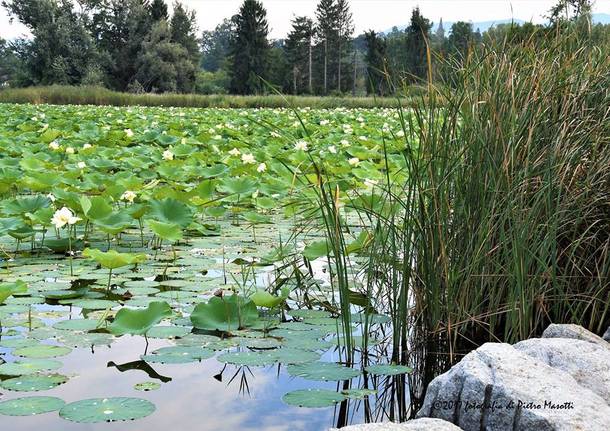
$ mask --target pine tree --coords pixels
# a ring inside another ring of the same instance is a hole
[[[169,19],[168,9],[167,5],[164,0],[153,0],[149,7],[149,11],[152,19],[155,22],[162,20],[168,21]]]
[[[337,88],[338,92],[342,92],[341,80],[342,76],[342,66],[344,54],[343,50],[347,46],[351,39],[354,29],[352,14],[350,10],[348,0],[338,0],[336,6],[336,13],[337,19],[336,23],[337,29],[337,50],[338,54],[337,67]]]
[[[268,35],[268,24],[266,18],[266,11],[261,2],[254,0],[244,0],[239,12],[233,19],[236,30],[230,44],[231,48],[231,78],[230,89],[232,93],[241,94],[249,94],[262,92],[264,86],[260,78],[265,78],[267,73],[269,48]]]
[[[411,75],[413,80],[425,79],[427,72],[427,42],[429,38],[429,33],[432,26],[431,22],[420,14],[419,6],[413,10],[410,25],[406,28],[407,58],[407,70]]]
[[[337,39],[338,34],[337,23],[337,7],[334,0],[321,0],[317,7],[316,12],[317,26],[316,30],[317,38],[323,43],[323,90],[324,94],[328,94],[329,58],[329,53],[331,48]]]
[[[314,34],[314,23],[309,17],[300,16],[293,19],[292,23],[293,27],[286,40],[286,54],[292,70],[293,76],[292,89],[295,94],[299,93],[302,86],[301,80],[303,76],[307,76],[307,90],[311,95],[312,91],[312,41]]]
[[[386,41],[380,37],[378,34],[371,30],[371,31],[365,33],[365,37],[367,48],[366,56],[365,59],[367,67],[367,76],[368,80],[367,85],[367,94],[371,94],[384,95],[387,86],[386,67]]]
[[[199,50],[199,46],[196,34],[197,33],[195,12],[187,10],[180,2],[175,2],[173,13],[170,24],[171,42],[179,44],[184,47],[195,64],[199,63],[201,54]]]

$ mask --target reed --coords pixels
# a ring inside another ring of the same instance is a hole
[[[610,323],[610,107],[610,59],[608,46],[595,46],[577,34],[563,33],[549,39],[484,46],[454,66],[451,85],[431,86],[427,97],[414,102],[411,110],[400,109],[405,137],[405,171],[399,177],[386,170],[386,182],[371,195],[363,195],[349,204],[371,236],[364,272],[367,286],[361,292],[371,296],[375,309],[391,315],[393,327],[391,338],[394,361],[416,367],[410,386],[414,410],[429,380],[474,348],[488,341],[511,343],[540,334],[549,323],[576,323],[600,334]],[[326,231],[330,243],[340,243],[336,229],[332,227]],[[334,219],[335,206],[327,203],[325,219]],[[334,248],[333,263],[341,261]],[[339,289],[343,296],[349,289]]]
[[[245,96],[223,95],[175,94],[171,93],[159,94],[138,94],[115,92],[102,87],[82,86],[65,86],[56,85],[48,86],[21,88],[9,88],[0,90],[0,102],[9,103],[96,105],[127,106],[137,105],[142,106],[188,107],[201,108],[269,108],[306,107],[326,109],[342,107],[349,108],[365,108],[396,107],[398,103],[395,98],[349,97],[282,96],[273,94]],[[403,99],[403,103],[408,103],[407,99]]]

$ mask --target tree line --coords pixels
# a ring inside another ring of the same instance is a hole
[[[212,31],[197,32],[196,14],[178,1],[174,2],[171,15],[164,0],[4,0],[2,4],[12,17],[28,27],[33,37],[9,42],[0,39],[0,84],[14,86],[61,84],[76,85],[100,85],[118,91],[153,92],[257,94],[275,91],[293,94],[330,95],[339,94],[368,94],[391,95],[411,86],[442,78],[450,81],[451,65],[464,60],[480,44],[502,41],[516,43],[534,38],[548,37],[566,25],[580,25],[590,38],[610,40],[610,25],[590,25],[590,0],[560,0],[549,12],[548,25],[508,24],[495,26],[482,33],[470,23],[459,21],[446,30],[441,20],[434,32],[432,22],[417,8],[413,9],[409,24],[403,31],[395,27],[387,34],[371,31],[355,36],[349,0],[319,0],[313,17],[294,16],[291,29],[285,39],[270,40],[266,9],[259,0],[244,0],[237,14],[224,20]]]

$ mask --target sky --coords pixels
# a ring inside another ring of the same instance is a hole
[[[357,35],[368,29],[379,31],[387,30],[393,27],[408,24],[412,9],[418,5],[423,15],[436,23],[441,17],[445,22],[466,21],[475,22],[515,18],[528,21],[541,22],[546,21],[543,17],[557,0],[421,0],[417,1],[403,0],[350,0]],[[267,10],[271,38],[284,38],[291,28],[290,20],[297,15],[313,16],[318,0],[261,0]],[[237,13],[242,0],[182,0],[183,4],[197,12],[199,30],[211,30],[224,19]],[[18,23],[10,24],[6,11],[0,6],[0,38],[11,39],[27,33],[27,29]],[[610,0],[596,0],[593,13],[610,13]],[[170,4],[170,0],[165,1]]]

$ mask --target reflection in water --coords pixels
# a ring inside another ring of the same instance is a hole
[[[118,365],[112,361],[108,362],[107,367],[114,367],[121,372],[132,370],[140,370],[145,372],[150,378],[159,380],[166,383],[172,380],[170,377],[166,377],[159,374],[146,362],[142,360],[134,361]]]

